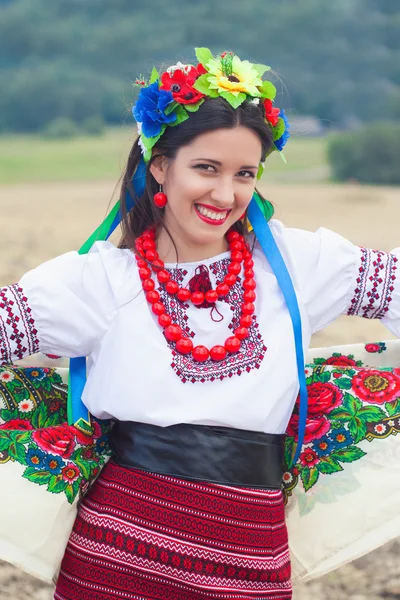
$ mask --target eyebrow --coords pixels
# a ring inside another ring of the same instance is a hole
[[[209,162],[218,166],[222,166],[222,163],[219,161],[213,159],[207,158],[197,158],[192,160],[203,160],[207,162]],[[244,169],[258,169],[258,164],[257,166],[251,165],[244,165],[239,168]]]

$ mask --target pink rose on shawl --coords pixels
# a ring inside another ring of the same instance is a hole
[[[370,353],[379,353],[381,349],[380,345],[376,343],[369,343],[365,345],[365,350]]]
[[[0,425],[0,429],[5,430],[25,430],[23,431],[33,430],[34,428],[31,423],[31,422],[25,419],[21,419],[15,418],[17,419],[12,419],[4,424]]]
[[[308,443],[314,440],[322,437],[328,433],[330,429],[330,423],[326,417],[322,416],[311,418],[307,418],[305,430],[304,443]],[[294,414],[290,419],[286,433],[290,436],[294,438],[297,443],[298,439],[298,431],[299,415]]]
[[[71,456],[74,450],[75,444],[75,437],[71,428],[65,425],[50,427],[37,430],[31,435],[40,448],[50,453],[58,455],[68,459]]]
[[[332,356],[327,359],[325,361],[327,365],[343,367],[357,367],[357,364],[355,360],[350,358],[349,357],[344,355],[339,355],[341,356]]]
[[[343,397],[343,392],[333,384],[328,382],[326,383],[316,382],[311,384],[307,387],[309,400],[308,405],[308,414],[317,416],[329,413],[341,404]]]
[[[396,375],[389,371],[381,371],[373,369],[365,369],[356,374],[353,378],[352,383],[352,388],[355,394],[364,402],[376,404],[382,404],[386,402],[391,402],[400,396],[400,380]]]

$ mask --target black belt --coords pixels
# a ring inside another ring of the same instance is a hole
[[[285,434],[271,434],[220,427],[186,424],[180,424],[167,427],[161,427],[142,423],[117,421],[109,435],[109,441],[116,460],[121,465],[180,478],[236,486],[280,489],[284,470],[284,450]]]

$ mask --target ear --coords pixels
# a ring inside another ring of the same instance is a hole
[[[163,155],[157,155],[153,160],[150,166],[150,171],[157,183],[161,185],[165,183],[166,179],[167,161]]]

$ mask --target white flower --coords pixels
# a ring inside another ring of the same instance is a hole
[[[285,472],[283,476],[283,479],[284,483],[291,483],[293,479],[293,477],[291,473],[289,472]]]
[[[0,373],[0,381],[4,382],[8,382],[12,381],[15,377],[14,373],[11,371],[5,370]]]
[[[260,101],[260,99],[258,98],[254,98],[249,101],[249,103],[250,103],[254,105],[259,105]]]
[[[139,136],[138,140],[138,144],[141,150],[143,156],[146,152],[146,149],[141,138],[142,128],[142,124],[141,122],[137,122],[137,129]]]
[[[176,70],[181,70],[187,76],[189,72],[193,65],[183,64],[179,62],[175,65],[171,66],[167,68],[167,72],[170,76],[174,74]]]
[[[25,399],[27,400],[23,400],[18,403],[18,407],[19,411],[23,413],[27,413],[33,410],[34,406],[34,404],[32,400],[30,399]]]
[[[395,426],[395,422],[393,420],[389,420],[391,421],[388,421],[388,425],[391,427],[394,427]]]
[[[383,424],[379,424],[374,427],[375,432],[379,434],[383,434],[386,431],[387,427]]]

